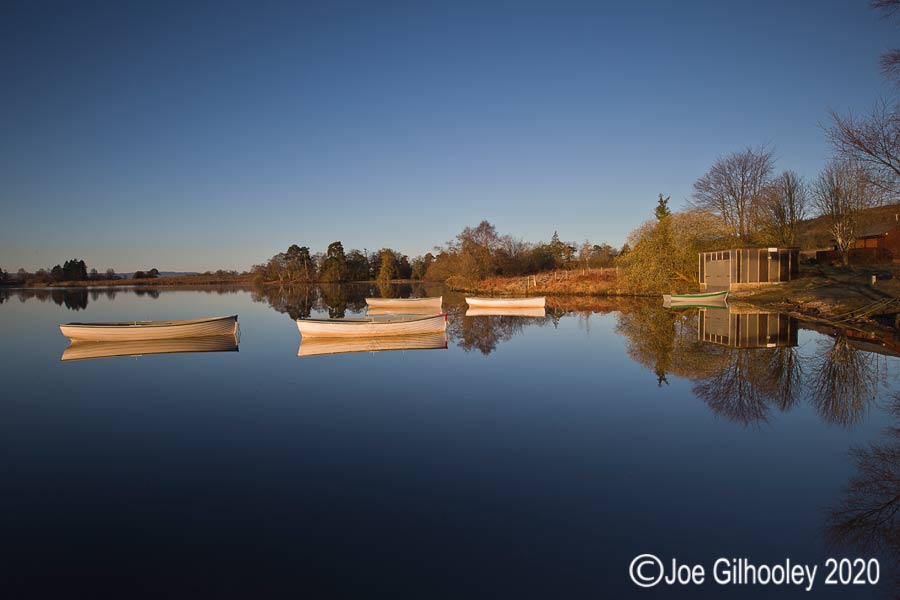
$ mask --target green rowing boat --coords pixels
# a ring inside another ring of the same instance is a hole
[[[719,292],[714,292],[695,294],[663,295],[664,305],[698,305],[702,306],[709,305],[727,305],[727,301],[728,291],[721,291]]]

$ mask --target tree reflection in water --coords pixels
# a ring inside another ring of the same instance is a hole
[[[76,311],[87,308],[89,301],[95,302],[102,298],[113,300],[120,295],[132,295],[143,298],[158,299],[162,292],[159,288],[148,286],[128,286],[128,282],[123,282],[121,287],[103,287],[35,288],[8,289],[0,288],[0,303],[6,301],[15,296],[23,303],[33,299],[42,302],[51,301],[57,305]],[[218,287],[195,287],[188,286],[178,289],[217,295],[234,294],[246,288],[232,286]]]
[[[330,318],[345,318],[350,313],[362,313],[366,307],[365,297],[421,297],[429,295],[438,295],[424,285],[373,283],[352,284],[323,284],[279,286],[272,285],[264,286],[253,286],[252,297],[254,301],[267,303],[278,312],[288,314],[292,319],[309,318],[313,311],[325,313]]]
[[[828,511],[826,519],[826,537],[832,547],[839,550],[850,549],[863,554],[878,555],[891,563],[887,571],[892,572],[894,587],[900,587],[900,513],[900,427],[896,425],[885,430],[883,441],[866,448],[853,448],[850,453],[856,471],[845,488],[842,499]],[[889,407],[895,418],[900,417],[900,395],[894,394]]]
[[[786,412],[792,409],[802,397],[805,372],[805,362],[797,347],[779,347],[772,349],[769,364],[769,377],[772,381],[772,388],[771,397],[780,411]]]
[[[813,400],[819,413],[827,422],[844,426],[853,425],[861,419],[874,399],[874,394],[877,384],[876,355],[856,349],[844,333],[837,333],[832,344],[825,340],[819,342],[813,374],[812,387],[814,391]]]
[[[668,383],[667,374],[672,370],[672,362],[676,345],[685,340],[677,339],[684,329],[683,325],[688,315],[670,311],[655,303],[636,310],[619,312],[616,331],[627,338],[627,352],[632,359],[648,367],[656,374],[658,387]],[[693,331],[690,336],[693,340]]]
[[[653,372],[660,386],[668,381],[669,373],[692,380],[694,393],[717,414],[742,425],[760,425],[766,423],[772,410],[789,411],[804,398],[804,390],[810,390],[808,399],[826,422],[843,426],[853,425],[865,415],[873,399],[878,379],[876,356],[857,348],[845,335],[837,334],[833,342],[826,340],[819,343],[818,350],[813,356],[804,357],[796,346],[798,322],[781,315],[750,311],[734,311],[695,309],[676,311],[653,305],[624,310],[618,314],[617,332],[626,337],[629,356]]]
[[[830,511],[828,517],[828,529],[829,539],[834,545],[851,546],[863,552],[887,553],[900,561],[900,470],[900,429],[894,428],[889,432],[892,439],[886,443],[873,445],[867,449],[856,448],[850,451],[856,471],[847,486],[841,503]]]
[[[282,287],[270,286],[254,288],[252,295],[253,302],[268,303],[275,311],[289,315],[291,319],[308,318],[318,298],[317,290],[313,286],[301,285]]]
[[[387,282],[377,282],[378,293],[378,297],[383,298],[401,298],[408,297],[408,291],[406,296],[402,296],[405,290],[398,285],[394,285]],[[407,284],[405,287],[409,287]]]
[[[774,387],[769,376],[769,355],[772,351],[734,348],[720,349],[718,367],[712,376],[698,380],[693,389],[694,393],[708,405],[712,411],[733,421],[745,425],[766,423],[769,406],[772,402]]]
[[[329,318],[345,318],[347,311],[360,312],[365,309],[366,286],[348,286],[336,284],[316,285],[270,286],[253,288],[253,300],[259,302],[267,302],[275,311],[287,314],[293,319],[309,318],[314,310],[327,313]]]
[[[521,333],[526,325],[541,325],[548,322],[543,318],[508,316],[490,316],[464,317],[463,312],[457,309],[453,319],[449,320],[447,333],[449,338],[459,347],[466,351],[479,350],[484,356],[492,353],[502,341],[506,341]]]
[[[85,288],[43,288],[29,289],[0,289],[0,302],[9,301],[14,295],[23,303],[33,298],[41,302],[51,301],[57,305],[76,311],[86,309],[89,299],[89,291]]]
[[[90,295],[91,301],[97,301],[101,296],[105,296],[107,299],[114,300],[117,295],[117,289],[112,287],[107,287],[105,288],[94,288],[90,290]]]

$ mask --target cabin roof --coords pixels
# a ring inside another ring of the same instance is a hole
[[[800,251],[799,247],[794,246],[792,247],[778,247],[770,246],[772,247],[750,246],[743,246],[741,247],[735,247],[716,250],[701,251],[700,253],[703,254],[721,252],[725,252],[741,250],[769,251],[770,248],[774,248],[778,251],[791,251],[795,250]]]
[[[894,221],[885,222],[871,225],[865,228],[858,237],[857,239],[878,237],[882,237],[892,230],[900,226],[900,222]]]

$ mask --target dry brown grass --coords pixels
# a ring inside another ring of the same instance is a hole
[[[495,295],[540,295],[603,296],[626,294],[624,290],[618,289],[616,272],[613,268],[601,270],[597,269],[586,271],[577,270],[569,271],[560,270],[533,275],[512,277],[495,277],[486,279],[478,283],[473,289],[465,290],[482,294]]]

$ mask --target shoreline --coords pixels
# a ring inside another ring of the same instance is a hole
[[[855,325],[897,331],[900,327],[900,267],[888,266],[880,267],[842,267],[805,266],[797,280],[758,288],[729,292],[730,304],[783,313],[812,322],[841,326]],[[369,284],[445,285],[449,291],[492,296],[543,296],[556,299],[555,304],[587,306],[592,298],[603,304],[617,300],[647,300],[661,297],[661,293],[631,291],[620,287],[615,267],[585,271],[556,271],[524,276],[486,279],[474,284],[420,280],[410,280],[335,282],[314,282],[301,284],[257,283],[248,276],[188,276],[147,279],[126,279],[25,284],[3,284],[0,289],[77,289],[225,287],[248,288],[290,287],[296,285]],[[871,279],[873,275],[877,278],[874,286]]]
[[[814,265],[802,267],[799,278],[789,282],[729,292],[729,304],[787,314],[806,321],[841,327],[863,327],[895,332],[900,330],[900,268],[892,265],[864,267],[835,267]],[[549,298],[646,299],[661,298],[662,292],[633,292],[619,287],[614,268],[586,272],[566,271],[507,278],[489,278],[470,286],[447,286],[456,291],[503,296],[541,295]],[[692,293],[681,289],[682,293]]]

